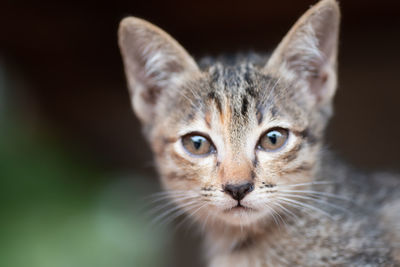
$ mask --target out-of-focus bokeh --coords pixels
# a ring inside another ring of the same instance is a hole
[[[138,122],[131,112],[116,36],[119,21],[125,16],[134,15],[147,19],[165,29],[196,57],[251,50],[266,52],[272,49],[295,21],[314,1],[309,0],[255,1],[190,1],[120,0],[110,1],[9,1],[1,2],[0,15],[0,255],[0,266],[26,267],[103,266],[201,266],[202,262],[199,250],[201,237],[193,233],[195,228],[150,223],[150,217],[161,213],[163,209],[149,212],[147,195],[160,190],[148,147],[142,136]],[[343,17],[340,47],[340,85],[336,100],[336,115],[328,130],[327,144],[340,156],[361,168],[399,170],[400,154],[400,2],[387,0],[379,1],[341,0]]]

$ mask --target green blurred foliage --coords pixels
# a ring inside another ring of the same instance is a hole
[[[123,179],[123,175],[105,173],[88,161],[82,161],[81,151],[70,149],[67,141],[58,139],[36,125],[33,131],[29,122],[18,116],[15,103],[5,106],[4,103],[10,103],[10,98],[5,99],[11,86],[0,66],[0,220],[0,266],[25,267],[89,267],[114,266],[118,267],[147,266],[165,266],[167,261],[165,253],[165,242],[169,239],[162,228],[151,229],[142,208],[145,196],[152,190],[152,185],[146,182],[147,177],[137,174]]]

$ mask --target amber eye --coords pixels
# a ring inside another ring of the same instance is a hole
[[[285,144],[287,139],[288,139],[288,130],[281,128],[273,128],[265,133],[260,139],[258,147],[262,149],[267,151],[271,151],[276,150],[280,148]]]
[[[205,156],[215,151],[215,149],[213,145],[209,140],[207,137],[194,133],[190,134],[189,134],[182,137],[182,143],[187,152],[194,155]]]

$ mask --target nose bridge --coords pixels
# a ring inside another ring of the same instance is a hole
[[[234,155],[232,154],[224,159],[221,165],[219,176],[222,184],[240,184],[251,181],[252,166],[250,160],[246,158],[245,154],[238,154]]]

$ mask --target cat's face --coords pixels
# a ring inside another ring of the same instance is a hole
[[[339,13],[335,1],[325,0],[306,13],[292,29],[269,59],[261,67],[244,59],[229,67],[218,62],[202,71],[179,45],[169,36],[156,27],[136,18],[127,18],[120,25],[120,43],[135,111],[144,124],[147,136],[153,149],[163,184],[176,204],[192,216],[206,223],[216,220],[235,225],[251,224],[261,219],[276,219],[283,215],[289,215],[298,206],[294,191],[301,192],[314,178],[314,173],[318,165],[318,155],[321,145],[322,134],[330,114],[331,99],[335,90],[336,45]]]
[[[233,67],[213,66],[194,81],[189,82],[166,96],[156,116],[157,123],[150,140],[154,150],[164,186],[171,191],[171,196],[182,206],[193,203],[185,208],[196,216],[204,218],[210,214],[211,218],[218,218],[233,224],[246,224],[272,213],[277,209],[281,211],[286,205],[285,200],[288,190],[302,188],[297,185],[311,182],[319,148],[322,128],[325,123],[322,118],[313,115],[308,107],[304,106],[298,95],[292,93],[295,85],[281,77],[274,77],[248,63],[243,63]]]

